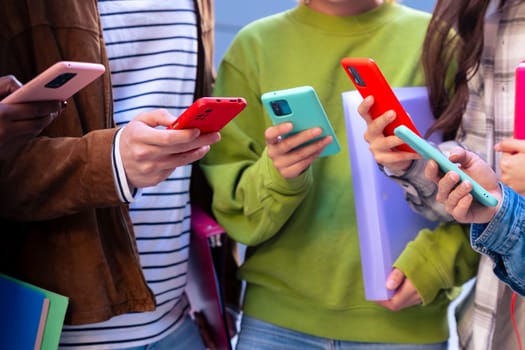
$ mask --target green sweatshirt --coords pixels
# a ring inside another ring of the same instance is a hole
[[[371,342],[420,343],[445,341],[448,337],[447,310],[451,289],[475,274],[478,256],[470,247],[467,233],[457,224],[442,225],[434,232],[423,230],[414,242],[410,243],[396,264],[414,284],[425,303],[395,313],[364,299],[351,171],[347,147],[341,93],[354,88],[339,62],[342,57],[371,57],[377,62],[393,86],[424,85],[424,79],[420,64],[420,52],[430,15],[396,4],[385,4],[371,12],[353,17],[332,17],[315,12],[303,5],[288,11],[253,22],[241,30],[227,52],[219,68],[214,94],[218,96],[244,96],[248,107],[222,131],[222,140],[213,146],[201,164],[214,191],[213,208],[216,217],[234,239],[250,246],[239,276],[248,283],[244,308],[245,314],[285,327],[318,336],[343,340]],[[266,152],[264,131],[272,124],[260,101],[263,92],[311,84],[316,89],[341,143],[341,153],[318,159],[299,177],[289,180],[282,177],[274,167]]]

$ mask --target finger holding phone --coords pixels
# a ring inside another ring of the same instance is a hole
[[[14,76],[5,76],[0,78],[0,158],[14,152],[29,139],[41,133],[43,129],[53,121],[65,106],[65,101],[85,86],[93,81],[105,72],[105,67],[101,64],[85,62],[61,61],[54,64],[23,85]]]
[[[286,122],[269,127],[265,132],[265,138],[268,150],[268,155],[272,160],[275,167],[283,177],[289,179],[297,177],[309,167],[313,161],[319,158],[325,147],[333,142],[332,136],[327,136],[313,142],[311,141],[321,136],[323,132],[320,127],[311,128],[286,137],[294,128],[292,122]]]
[[[377,163],[381,164],[390,171],[399,172],[406,171],[410,166],[413,160],[422,158],[417,153],[407,152],[398,148],[405,142],[396,136],[385,136],[384,129],[396,119],[396,113],[392,110],[387,111],[383,114],[376,118],[373,118],[370,112],[375,102],[374,98],[371,94],[363,100],[358,107],[358,112],[367,124],[367,129],[364,135],[365,141],[370,145],[370,149]]]
[[[501,171],[500,180],[505,184],[522,195],[525,195],[525,170],[523,165],[525,164],[525,140],[510,138],[508,138],[495,145],[495,150],[502,153],[500,161],[500,167]]]
[[[406,170],[414,159],[419,159],[414,150],[406,145],[399,139],[394,136],[394,129],[401,125],[405,125],[415,133],[420,135],[412,119],[398,99],[378,65],[373,59],[365,57],[346,57],[341,60],[341,64],[352,83],[364,100],[358,107],[358,112],[369,126],[365,134],[365,139],[370,145],[370,149],[377,162],[393,172],[402,172]]]
[[[502,192],[496,175],[491,166],[474,153],[460,148],[456,148],[450,152],[449,159],[454,163],[459,164],[462,171],[463,171],[487,190],[493,196],[498,200],[497,206],[486,206],[475,200],[471,192],[473,188],[472,183],[468,181],[461,181],[459,174],[453,171],[449,171],[443,175],[436,161],[430,160],[425,169],[425,175],[438,185],[438,192],[436,196],[436,200],[444,204],[447,212],[455,218],[458,222],[469,223],[487,223],[494,217],[501,204]]]
[[[15,104],[9,104],[0,102],[0,159],[4,159],[14,153],[30,139],[40,134],[44,128],[50,124],[59,114],[65,105],[58,101],[47,101],[45,102],[35,102]],[[13,75],[0,77],[0,99],[4,98],[20,88],[21,84]]]
[[[133,187],[140,187],[153,186],[166,179],[176,168],[199,160],[209,151],[210,145],[219,141],[220,137],[219,131],[245,108],[247,102],[241,97],[201,97],[176,118],[165,110],[160,109],[140,114],[125,127],[119,140],[120,153],[129,184]],[[162,125],[166,128],[155,128]]]
[[[311,165],[313,161],[320,157],[328,157],[340,152],[340,147],[336,134],[313,86],[306,85],[266,92],[261,95],[261,100],[274,126],[267,129],[265,135],[269,156],[272,160],[274,165],[284,178],[293,178],[298,176]]]
[[[167,128],[175,122],[175,117],[165,110],[160,109],[152,111],[141,113],[124,127],[120,134],[119,145],[120,154],[129,185],[135,188],[153,186],[166,179],[176,168],[200,160],[209,150],[211,145],[221,140],[219,132],[200,133],[199,129],[195,128],[175,130]],[[165,128],[155,128],[163,125]]]

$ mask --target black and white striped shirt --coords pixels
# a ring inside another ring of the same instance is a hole
[[[141,112],[164,107],[174,115],[178,115],[193,102],[197,64],[197,29],[193,0],[99,0],[99,7],[110,64],[114,99],[114,118],[117,126],[123,126]],[[61,348],[102,349],[126,348],[148,344],[161,339],[179,326],[189,311],[189,305],[184,293],[188,258],[190,219],[189,186],[192,165],[176,168],[169,178],[156,186],[141,189],[130,204],[130,211],[135,231],[141,261],[148,284],[156,296],[157,308],[154,312],[121,315],[101,323],[79,326],[66,326],[62,333]]]

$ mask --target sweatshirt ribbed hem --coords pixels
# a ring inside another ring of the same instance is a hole
[[[283,327],[325,338],[341,340],[367,342],[404,343],[434,343],[446,341],[449,336],[449,332],[447,316],[447,308],[442,306],[448,302],[444,296],[442,300],[426,307],[416,306],[397,312],[392,312],[373,303],[368,303],[344,310],[324,309],[299,298],[275,293],[251,284],[247,289],[244,308],[244,312],[250,316]]]

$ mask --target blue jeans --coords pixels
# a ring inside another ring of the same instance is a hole
[[[206,349],[204,345],[197,326],[195,322],[188,316],[181,326],[179,327],[173,332],[167,336],[156,342],[143,346],[128,348],[124,350],[189,350],[187,349],[196,350],[204,350]]]
[[[381,343],[370,343],[334,340],[310,335],[298,332],[284,328],[252,318],[248,316],[244,315],[242,321],[236,350],[305,350],[309,349],[314,350],[399,350],[446,350],[448,346],[447,342],[430,344],[403,344]]]

